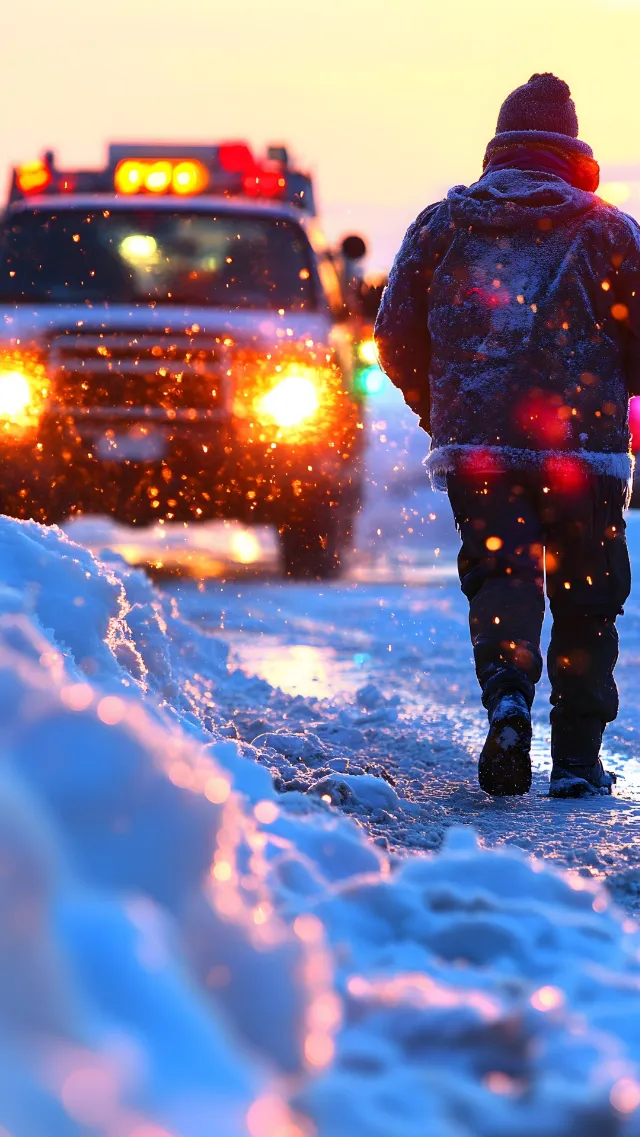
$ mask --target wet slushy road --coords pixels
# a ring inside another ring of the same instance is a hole
[[[199,588],[185,581],[173,590],[183,615],[225,639],[231,648],[230,664],[309,704],[311,718],[323,715],[362,725],[363,713],[357,693],[372,684],[380,694],[383,714],[373,712],[367,737],[377,760],[382,760],[399,796],[425,806],[408,830],[388,822],[390,846],[400,852],[404,833],[411,849],[435,847],[444,828],[451,823],[473,824],[489,845],[511,840],[535,856],[552,860],[585,876],[608,877],[617,900],[637,914],[640,910],[640,693],[637,682],[640,653],[640,603],[632,601],[621,624],[622,653],[618,672],[622,707],[619,721],[607,732],[605,760],[620,776],[615,797],[575,802],[552,801],[545,795],[549,767],[548,684],[541,682],[534,709],[534,786],[528,797],[493,801],[480,792],[476,782],[476,765],[486,728],[471,662],[465,603],[456,581],[451,560],[437,567],[414,568],[411,582],[389,582],[355,568],[350,579],[338,584],[290,585],[273,578],[212,581]],[[270,729],[293,730],[287,700],[275,701],[268,713]],[[369,825],[373,836],[380,835],[380,825]]]

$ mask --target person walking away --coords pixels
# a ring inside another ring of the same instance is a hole
[[[455,186],[444,201],[426,208],[409,228],[392,269],[376,323],[375,336],[381,365],[432,438],[427,465],[434,483],[447,490],[462,543],[458,561],[461,584],[470,606],[470,627],[476,670],[490,724],[478,767],[480,786],[491,795],[525,794],[530,788],[531,705],[542,668],[540,642],[544,608],[544,578],[553,621],[547,664],[551,687],[551,796],[610,793],[616,776],[604,770],[600,757],[603,730],[619,711],[614,672],[618,651],[616,620],[631,589],[623,512],[630,478],[628,402],[640,389],[640,230],[632,219],[596,196],[600,170],[588,145],[578,139],[578,121],[568,85],[549,73],[537,74],[509,95],[500,110],[496,135],[487,147],[482,177],[470,187]]]

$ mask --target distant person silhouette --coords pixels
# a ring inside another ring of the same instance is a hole
[[[635,221],[596,196],[600,170],[588,145],[578,139],[578,121],[568,85],[549,73],[536,75],[509,95],[500,109],[496,135],[487,147],[482,177],[471,187],[453,187],[445,200],[424,210],[408,230],[393,267],[374,331],[382,366],[432,438],[427,464],[434,482],[447,490],[462,540],[459,567],[462,588],[470,603],[470,627],[476,668],[490,727],[479,761],[479,785],[491,795],[523,794],[530,789],[531,704],[542,667],[540,640],[544,609],[544,578],[554,624],[547,663],[552,690],[550,795],[575,797],[610,792],[616,776],[605,771],[599,756],[605,726],[618,715],[618,695],[613,675],[618,653],[616,622],[631,587],[623,514],[631,472],[628,423],[629,396],[640,392],[640,230]]]

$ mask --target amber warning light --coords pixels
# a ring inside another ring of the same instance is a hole
[[[184,196],[199,194],[206,190],[209,180],[209,172],[201,162],[194,160],[154,160],[126,159],[119,162],[115,170],[114,179],[114,186],[117,193],[131,195],[143,193],[158,194],[171,193]]]
[[[16,171],[16,182],[21,193],[27,195],[41,192],[49,187],[52,181],[52,172],[47,162],[43,160],[36,160],[20,165]]]

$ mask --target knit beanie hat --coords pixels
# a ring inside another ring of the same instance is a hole
[[[578,138],[578,121],[569,86],[563,81],[551,73],[536,73],[527,82],[508,95],[500,110],[497,126],[497,134],[512,131],[540,131],[566,135],[573,138]]]

